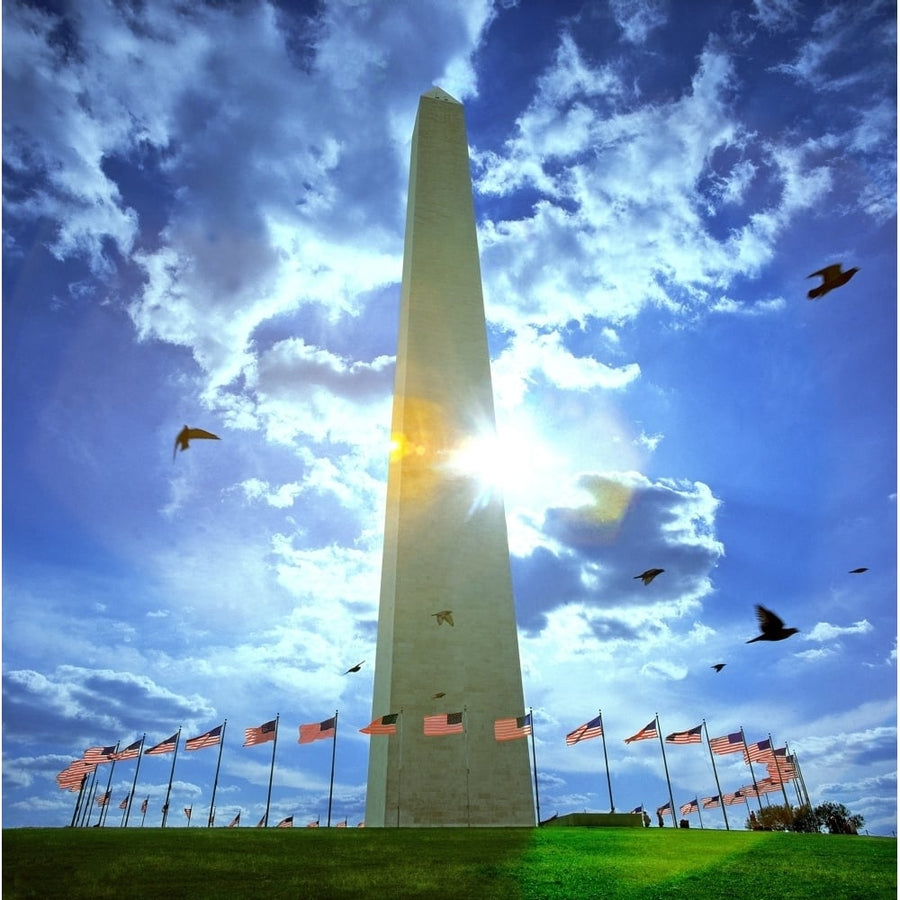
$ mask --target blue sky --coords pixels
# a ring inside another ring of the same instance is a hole
[[[893,3],[719,2],[346,2],[129,5],[3,2],[3,825],[66,825],[76,796],[56,789],[55,775],[89,746],[198,735],[228,719],[217,796],[217,823],[258,821],[266,803],[269,749],[241,747],[244,729],[281,716],[270,816],[303,822],[326,816],[331,744],[297,745],[297,726],[339,714],[332,820],[363,819],[375,633],[410,141],[419,94],[438,84],[466,105],[526,702],[534,711],[542,815],[609,808],[600,741],[566,747],[565,734],[603,710],[615,807],[657,807],[669,799],[658,742],[622,743],[658,713],[664,735],[706,722],[711,738],[737,730],[795,750],[812,800],[844,802],[875,835],[896,832],[896,17]],[[183,806],[208,814],[217,751],[178,752],[169,825],[184,827]],[[671,746],[666,754],[676,804],[717,793],[706,747]],[[171,757],[144,757],[136,797],[151,797],[147,825],[158,825]],[[801,632],[783,643],[754,643],[756,602],[775,610]],[[808,274],[836,261],[860,270],[848,284],[813,303]],[[717,760],[723,792],[749,783],[748,767],[734,755]],[[174,437],[185,423],[220,435],[172,458]],[[129,792],[134,762],[115,767],[113,804]],[[651,566],[666,570],[647,587],[633,577]],[[723,827],[721,812],[706,812],[704,826]]]

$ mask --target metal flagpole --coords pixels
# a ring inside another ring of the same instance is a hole
[[[73,811],[73,816],[69,827],[75,827],[76,820],[80,809],[85,787],[87,783],[88,773],[84,771],[81,781],[75,807]]]
[[[212,827],[214,817],[215,801],[216,792],[222,754],[224,745],[224,741],[227,723],[227,717],[222,723],[219,744],[219,750],[213,788],[207,827]]]
[[[806,799],[806,805],[812,808],[809,796],[802,773],[797,755],[794,752],[793,756],[796,769],[799,779],[799,781]]]
[[[615,810],[612,792],[610,775],[605,737],[605,732],[602,720],[602,710],[598,709],[598,716],[600,724],[602,742],[607,779],[610,804],[610,812],[614,814]]]
[[[713,754],[709,740],[708,733],[708,728],[704,718],[702,724],[706,735],[706,739],[713,770],[718,793],[721,800],[721,807],[726,828],[726,830],[730,830],[727,815],[725,808],[724,798],[720,786]],[[698,808],[699,810],[699,801]]]
[[[127,827],[136,788],[139,770],[146,734],[143,733],[138,753],[135,772],[131,792],[129,796],[123,827]]]
[[[140,827],[144,827],[144,823],[146,815],[147,810],[149,805],[149,795],[142,804],[141,809],[142,814],[141,825]]]
[[[534,722],[533,709],[529,706],[529,717],[531,725],[531,739],[532,751],[533,771],[537,817],[537,824],[539,828],[541,821],[540,816],[540,806],[538,784],[536,758],[534,730]]]
[[[760,794],[752,765],[752,762],[749,757],[749,751],[744,733],[743,726],[740,726],[740,730],[744,749],[745,760],[750,770],[760,812],[762,811],[761,793]]]
[[[87,793],[86,798],[83,804],[84,807],[81,814],[80,823],[80,827],[86,827],[88,821],[90,817],[92,801],[94,795],[97,773],[96,765],[92,771],[90,783]]]
[[[111,784],[116,761],[115,759],[115,755],[118,751],[120,742],[117,740],[114,751],[110,767],[106,793],[111,796]],[[107,800],[106,804],[102,807],[98,823],[101,827],[103,825],[107,817],[109,805],[109,800]]]
[[[705,828],[704,827],[702,822],[702,818],[701,807],[702,805],[699,799],[699,794],[696,798],[698,815],[699,820],[701,829]]]
[[[467,708],[464,704],[462,717],[464,737],[464,760],[466,783],[466,809],[467,827],[471,826],[470,813],[470,780],[468,750],[468,735]]]
[[[275,735],[273,741],[273,746],[269,780],[267,798],[267,802],[263,824],[263,827],[268,827],[268,821],[274,771],[275,756],[277,744],[277,739],[279,720],[280,714],[276,714],[275,727]]]
[[[171,766],[169,783],[167,789],[166,797],[163,808],[163,813],[161,827],[165,829],[169,810],[169,804],[172,785],[174,774],[175,763],[177,758],[178,746],[182,729],[182,726],[180,726],[175,738],[175,747],[173,755],[173,761]]]
[[[338,710],[335,710],[334,725],[333,746],[330,783],[329,790],[327,827],[330,827],[332,806],[333,787],[335,763],[336,741],[338,717]]]
[[[398,761],[397,772],[397,827],[400,828],[401,804],[401,783],[402,775],[403,723],[403,708],[401,705],[399,717],[400,721]]]
[[[661,734],[661,730],[658,717],[658,712],[655,715],[656,728],[661,748],[667,784],[670,800],[670,809],[673,821],[673,827],[677,827],[677,822],[674,809],[674,802],[664,748],[663,739]]]
[[[772,756],[773,762],[778,773],[779,783],[781,787],[785,803],[786,808],[790,809],[790,803],[788,799],[781,772],[775,752],[774,743],[771,734],[769,732],[768,737],[770,745],[769,750]]]

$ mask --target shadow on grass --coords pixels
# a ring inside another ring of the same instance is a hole
[[[327,829],[309,830],[201,829],[20,829],[3,831],[3,898],[113,898],[206,897],[251,898],[477,898],[485,900],[612,898],[765,898],[896,898],[896,843],[894,839],[695,830],[603,828],[509,829]]]

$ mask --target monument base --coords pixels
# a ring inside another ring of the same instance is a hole
[[[641,814],[637,813],[572,813],[562,816],[554,817],[541,823],[542,827],[560,826],[567,827],[631,827],[640,828],[644,826]]]

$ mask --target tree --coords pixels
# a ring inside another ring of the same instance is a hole
[[[864,822],[863,816],[851,813],[843,804],[827,801],[814,808],[808,805],[799,806],[793,808],[789,805],[773,805],[765,807],[755,814],[756,822],[755,826],[749,819],[745,824],[745,828],[775,831],[789,831],[807,833],[818,833],[825,829],[831,834],[857,834]]]
[[[828,801],[820,804],[814,810],[816,818],[820,822],[820,827],[824,826],[830,834],[857,834],[864,823],[864,816],[857,814],[853,814],[842,804]]]

